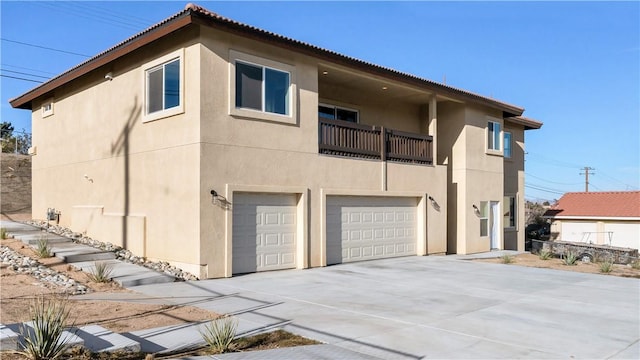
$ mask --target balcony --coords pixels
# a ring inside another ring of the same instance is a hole
[[[384,161],[391,161],[407,163],[433,165],[432,144],[432,136],[399,131],[382,127],[359,124],[338,120],[332,120],[319,118],[319,153],[349,157],[372,159],[378,159]]]

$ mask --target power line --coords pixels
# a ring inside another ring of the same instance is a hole
[[[34,80],[25,78],[17,77],[1,74],[0,73],[0,77],[4,77],[9,78],[26,81],[38,83],[43,83],[43,81]]]
[[[121,21],[107,18],[102,15],[96,15],[89,11],[85,9],[69,4],[65,4],[65,2],[55,2],[51,3],[43,2],[38,4],[39,6],[43,6],[53,10],[67,15],[71,15],[103,23],[114,26],[131,30],[138,30],[141,26]]]
[[[0,71],[8,72],[17,74],[31,76],[31,77],[35,77],[47,79],[51,78],[49,77],[38,75],[22,72],[14,71],[0,68]]]
[[[18,44],[47,50],[52,51],[63,53],[90,58],[91,56],[64,50],[52,48],[34,44],[18,41],[8,39],[4,38],[0,38],[0,40],[4,41]]]
[[[589,178],[590,172],[588,171],[593,171],[596,169],[589,167],[586,166],[580,170],[584,170],[584,173],[580,173],[580,175],[585,175],[585,192],[589,192]],[[592,172],[591,174],[594,175],[596,174]]]
[[[581,183],[564,183],[552,181],[539,177],[529,173],[525,173],[526,176],[528,176],[550,183],[560,185],[570,185],[568,186],[577,185]]]
[[[37,69],[19,66],[14,65],[5,63],[1,63],[2,67],[3,66],[20,69],[33,71],[45,74],[56,75],[56,73],[51,72]]]
[[[565,192],[556,191],[542,188],[540,188],[530,185],[525,184],[525,187],[528,188],[535,190],[561,195],[563,195]]]

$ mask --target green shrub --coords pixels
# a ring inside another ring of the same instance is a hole
[[[549,260],[553,256],[552,252],[546,249],[542,249],[539,254],[539,258],[542,260]]]
[[[23,325],[21,328],[21,334],[23,338],[22,348],[25,350],[21,353],[32,360],[46,360],[59,358],[65,351],[71,335],[63,336],[65,325],[70,313],[68,306],[68,302],[66,298],[56,298],[48,300],[42,296],[38,296],[32,303],[30,309],[30,314],[32,318],[32,331],[28,331]]]
[[[566,265],[573,266],[577,265],[578,256],[576,253],[569,251],[571,252],[566,253],[565,258],[564,256],[563,263]]]
[[[35,251],[38,256],[42,258],[47,258],[52,256],[52,254],[49,246],[46,237],[41,237],[38,239],[37,246],[35,250]]]
[[[514,262],[514,257],[510,255],[506,254],[500,257],[501,261],[504,264],[510,264]]]
[[[105,262],[94,262],[94,268],[86,274],[89,279],[94,282],[99,283],[105,283],[111,281],[111,276],[113,269],[109,263]]]
[[[228,352],[231,348],[232,343],[236,335],[237,327],[237,321],[235,318],[228,316],[224,316],[211,321],[205,327],[205,331],[200,333],[203,339],[211,350],[216,353],[223,353]]]
[[[632,268],[636,270],[640,270],[640,260],[637,260],[635,261],[630,264]]]
[[[5,228],[0,228],[0,235],[1,239],[7,239],[8,236],[7,231]]]
[[[608,273],[612,271],[613,269],[613,262],[608,260],[600,263],[599,264],[600,272],[604,273]]]

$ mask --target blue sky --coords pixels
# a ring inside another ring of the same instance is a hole
[[[557,199],[565,192],[585,190],[580,168],[587,166],[595,168],[595,175],[590,178],[590,191],[640,190],[640,2],[292,2],[224,2],[194,1],[210,10],[239,21],[371,62],[457,87],[526,108],[524,115],[544,122],[543,129],[526,132],[526,199]],[[12,109],[7,101],[35,87],[37,83],[12,78],[8,76],[42,81],[88,59],[77,54],[93,56],[151,25],[181,10],[188,1],[140,2],[15,2],[2,0],[1,5],[1,120],[12,122],[16,129],[30,131],[30,111]],[[75,53],[70,54],[19,44],[15,41]]]

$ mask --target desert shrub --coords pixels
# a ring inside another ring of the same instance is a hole
[[[236,335],[237,327],[237,320],[234,318],[229,316],[225,316],[213,320],[206,325],[204,332],[201,332],[201,336],[208,346],[213,352],[220,353],[228,352],[231,348],[232,343]]]
[[[568,251],[564,257],[563,262],[566,265],[572,266],[577,265],[578,256],[576,253],[569,251],[569,253]]]
[[[634,261],[630,264],[632,268],[636,270],[640,270],[640,260],[635,260],[637,261]]]
[[[599,266],[600,272],[604,273],[608,273],[612,271],[613,269],[613,262],[609,260],[599,263]]]
[[[506,254],[500,257],[501,261],[504,264],[510,264],[514,262],[514,257],[510,255]]]
[[[89,279],[94,282],[99,283],[105,283],[111,281],[111,276],[113,268],[109,263],[105,262],[94,262],[94,268],[86,274]]]
[[[24,350],[22,353],[31,360],[47,360],[59,358],[66,350],[70,335],[63,336],[65,325],[70,313],[68,306],[68,300],[65,298],[59,298],[47,299],[42,296],[38,296],[31,304],[30,310],[32,330],[27,330],[26,326],[21,326],[21,334],[23,338],[22,346]]]
[[[539,254],[539,258],[542,260],[547,260],[551,259],[553,255],[552,252],[546,249],[542,249]]]
[[[5,228],[0,228],[0,238],[3,239],[7,239],[8,236],[7,231]]]
[[[40,237],[37,242],[37,245],[35,251],[38,256],[42,258],[47,258],[52,256],[51,250],[48,244],[46,237]]]

